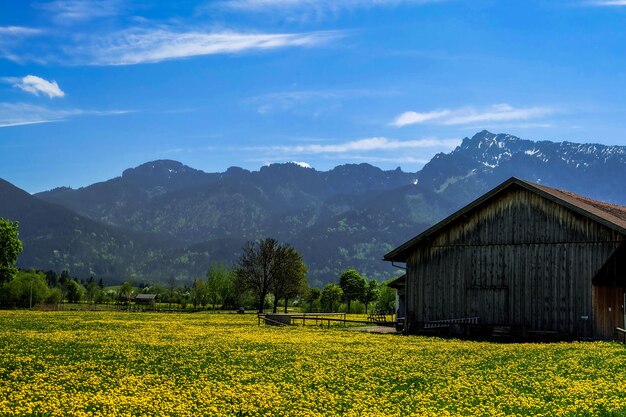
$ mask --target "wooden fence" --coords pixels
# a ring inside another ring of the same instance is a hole
[[[331,323],[337,323],[345,325],[350,323],[353,324],[374,324],[384,326],[394,326],[395,324],[394,320],[388,321],[384,320],[374,321],[371,319],[349,319],[346,313],[308,313],[286,314],[280,315],[288,319],[287,321],[282,318],[279,320],[271,314],[263,313],[258,313],[258,326],[262,322],[267,325],[276,325],[280,326],[301,324],[306,327],[307,321],[311,324],[318,325],[327,325],[330,329]]]

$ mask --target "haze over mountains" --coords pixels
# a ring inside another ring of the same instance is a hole
[[[255,172],[233,167],[222,173],[206,173],[173,161],[154,161],[127,170],[119,177],[79,189],[59,188],[32,196],[4,181],[0,182],[0,216],[20,221],[20,232],[25,249],[19,260],[19,266],[58,270],[67,269],[74,275],[102,277],[112,282],[133,278],[138,281],[190,280],[205,274],[212,259],[235,262],[244,241],[270,236],[291,244],[300,251],[309,268],[309,279],[312,286],[334,281],[345,268],[355,268],[369,278],[387,279],[397,272],[380,258],[385,253],[511,176],[567,190],[611,203],[626,205],[626,147],[562,142],[536,142],[483,131],[465,140],[451,153],[437,155],[417,173],[407,173],[400,170],[384,171],[367,164],[343,165],[324,172],[294,164],[272,164]]]

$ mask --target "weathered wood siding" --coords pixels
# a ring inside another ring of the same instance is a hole
[[[524,326],[528,330],[555,331],[581,336],[593,336],[592,280],[618,246],[619,234],[600,224],[523,188],[516,186],[477,207],[431,236],[428,242],[418,246],[409,257],[406,288],[407,316],[414,330],[427,321],[479,316],[482,324]]]

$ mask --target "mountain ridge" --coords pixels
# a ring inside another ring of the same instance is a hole
[[[19,235],[23,242],[24,250],[18,260],[18,266],[58,270],[69,269],[75,270],[79,276],[106,275],[111,271],[125,274],[129,277],[135,275],[135,268],[139,269],[143,259],[149,258],[147,251],[161,251],[169,246],[170,237],[131,231],[103,224],[80,215],[60,205],[44,201],[35,197],[4,180],[0,179],[0,216],[19,222]],[[111,256],[121,257],[122,253],[130,254],[127,265],[116,265],[116,261]],[[101,257],[102,247],[108,247],[107,256]],[[67,260],[68,256],[74,259],[72,265],[68,265]],[[136,247],[145,248],[142,250],[135,250]]]
[[[419,173],[419,182],[428,188],[432,188],[445,195],[458,195],[458,204],[463,205],[512,176],[517,176],[526,180],[563,189],[595,199],[621,205],[626,205],[626,186],[623,181],[626,176],[626,146],[575,143],[571,142],[531,141],[507,134],[494,134],[485,130],[476,134],[471,138],[466,137],[456,149],[447,154],[438,154],[425,165]]]
[[[136,253],[148,254],[146,260],[124,269],[119,249],[107,247],[93,257],[116,257],[120,276],[129,268],[140,279],[164,281],[173,277],[182,281],[203,275],[212,260],[236,261],[238,252],[245,241],[271,236],[291,244],[301,251],[310,271],[310,280],[315,286],[333,281],[344,268],[357,268],[368,277],[383,279],[394,275],[394,270],[380,260],[383,254],[510,177],[514,176],[616,204],[626,205],[626,147],[566,142],[532,141],[507,134],[482,131],[464,139],[452,152],[436,154],[418,173],[404,172],[400,168],[386,171],[366,163],[340,165],[328,171],[319,171],[292,163],[274,164],[252,171],[233,166],[224,172],[208,173],[171,160],[151,161],[123,171],[121,176],[78,189],[58,188],[31,196],[76,212],[92,221],[124,231],[166,237],[167,244],[154,248],[147,244],[137,243]],[[85,260],[75,259],[69,253],[65,269],[75,269]],[[129,262],[139,255],[129,254]],[[45,255],[38,258],[45,264]]]

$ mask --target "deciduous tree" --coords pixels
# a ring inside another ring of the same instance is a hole
[[[280,265],[271,286],[271,291],[274,296],[273,312],[276,313],[279,300],[284,300],[284,312],[287,313],[287,308],[288,300],[296,297],[304,292],[307,287],[307,279],[306,275],[307,269],[300,254],[292,247],[285,246],[280,248],[277,254]]]
[[[313,312],[315,308],[314,306],[319,303],[321,295],[321,290],[317,288],[311,288],[307,290],[307,291],[304,298],[304,301],[309,304],[309,311]],[[319,305],[316,306],[319,307]]]
[[[18,222],[13,222],[0,217],[0,284],[7,282],[14,276],[17,271],[15,265],[17,261],[18,255],[22,252],[23,248],[22,243],[19,238],[18,227]]]
[[[362,299],[365,289],[365,280],[355,269],[349,269],[343,272],[339,280],[339,285],[343,292],[343,298],[347,304],[348,313],[350,313],[350,309],[351,301]]]
[[[191,301],[195,309],[200,305],[204,308],[208,303],[208,287],[206,281],[200,279],[196,279],[193,283],[190,293]]]
[[[98,297],[98,296],[101,291],[100,287],[98,285],[93,277],[90,277],[87,282],[85,286],[85,296],[86,298],[90,303],[95,301]]]
[[[335,312],[337,309],[342,298],[343,294],[341,287],[335,284],[327,284],[324,288],[321,293],[321,304],[324,311],[329,312]]]
[[[3,284],[0,288],[0,298],[3,304],[18,307],[31,307],[37,304],[44,302],[50,292],[46,282],[45,273],[31,270],[29,271],[18,271],[10,281]]]
[[[130,301],[135,291],[134,287],[130,282],[126,281],[120,287],[118,291],[118,300],[128,304]]]
[[[386,285],[393,280],[389,280],[380,285],[379,291],[379,295],[378,299],[376,303],[376,307],[379,311],[383,311],[389,313],[395,313],[396,290]]]
[[[265,300],[267,296],[272,290],[274,285],[289,267],[290,262],[295,262],[298,258],[294,254],[289,246],[279,244],[274,238],[267,238],[257,242],[249,242],[243,247],[241,256],[236,270],[239,283],[253,292],[257,299],[258,312],[263,312]],[[292,268],[296,269],[301,268],[301,266],[292,264]]]
[[[234,293],[234,274],[224,263],[211,263],[210,267],[207,273],[207,282],[208,302],[213,305],[213,311],[219,303],[222,307]]]
[[[370,279],[365,286],[361,300],[365,306],[365,312],[368,313],[368,304],[375,302],[378,298],[379,291],[379,287],[378,282],[374,279]]]
[[[79,283],[75,280],[71,279],[65,283],[65,295],[68,302],[73,303],[77,303],[81,301],[84,297],[85,293],[85,288]]]

